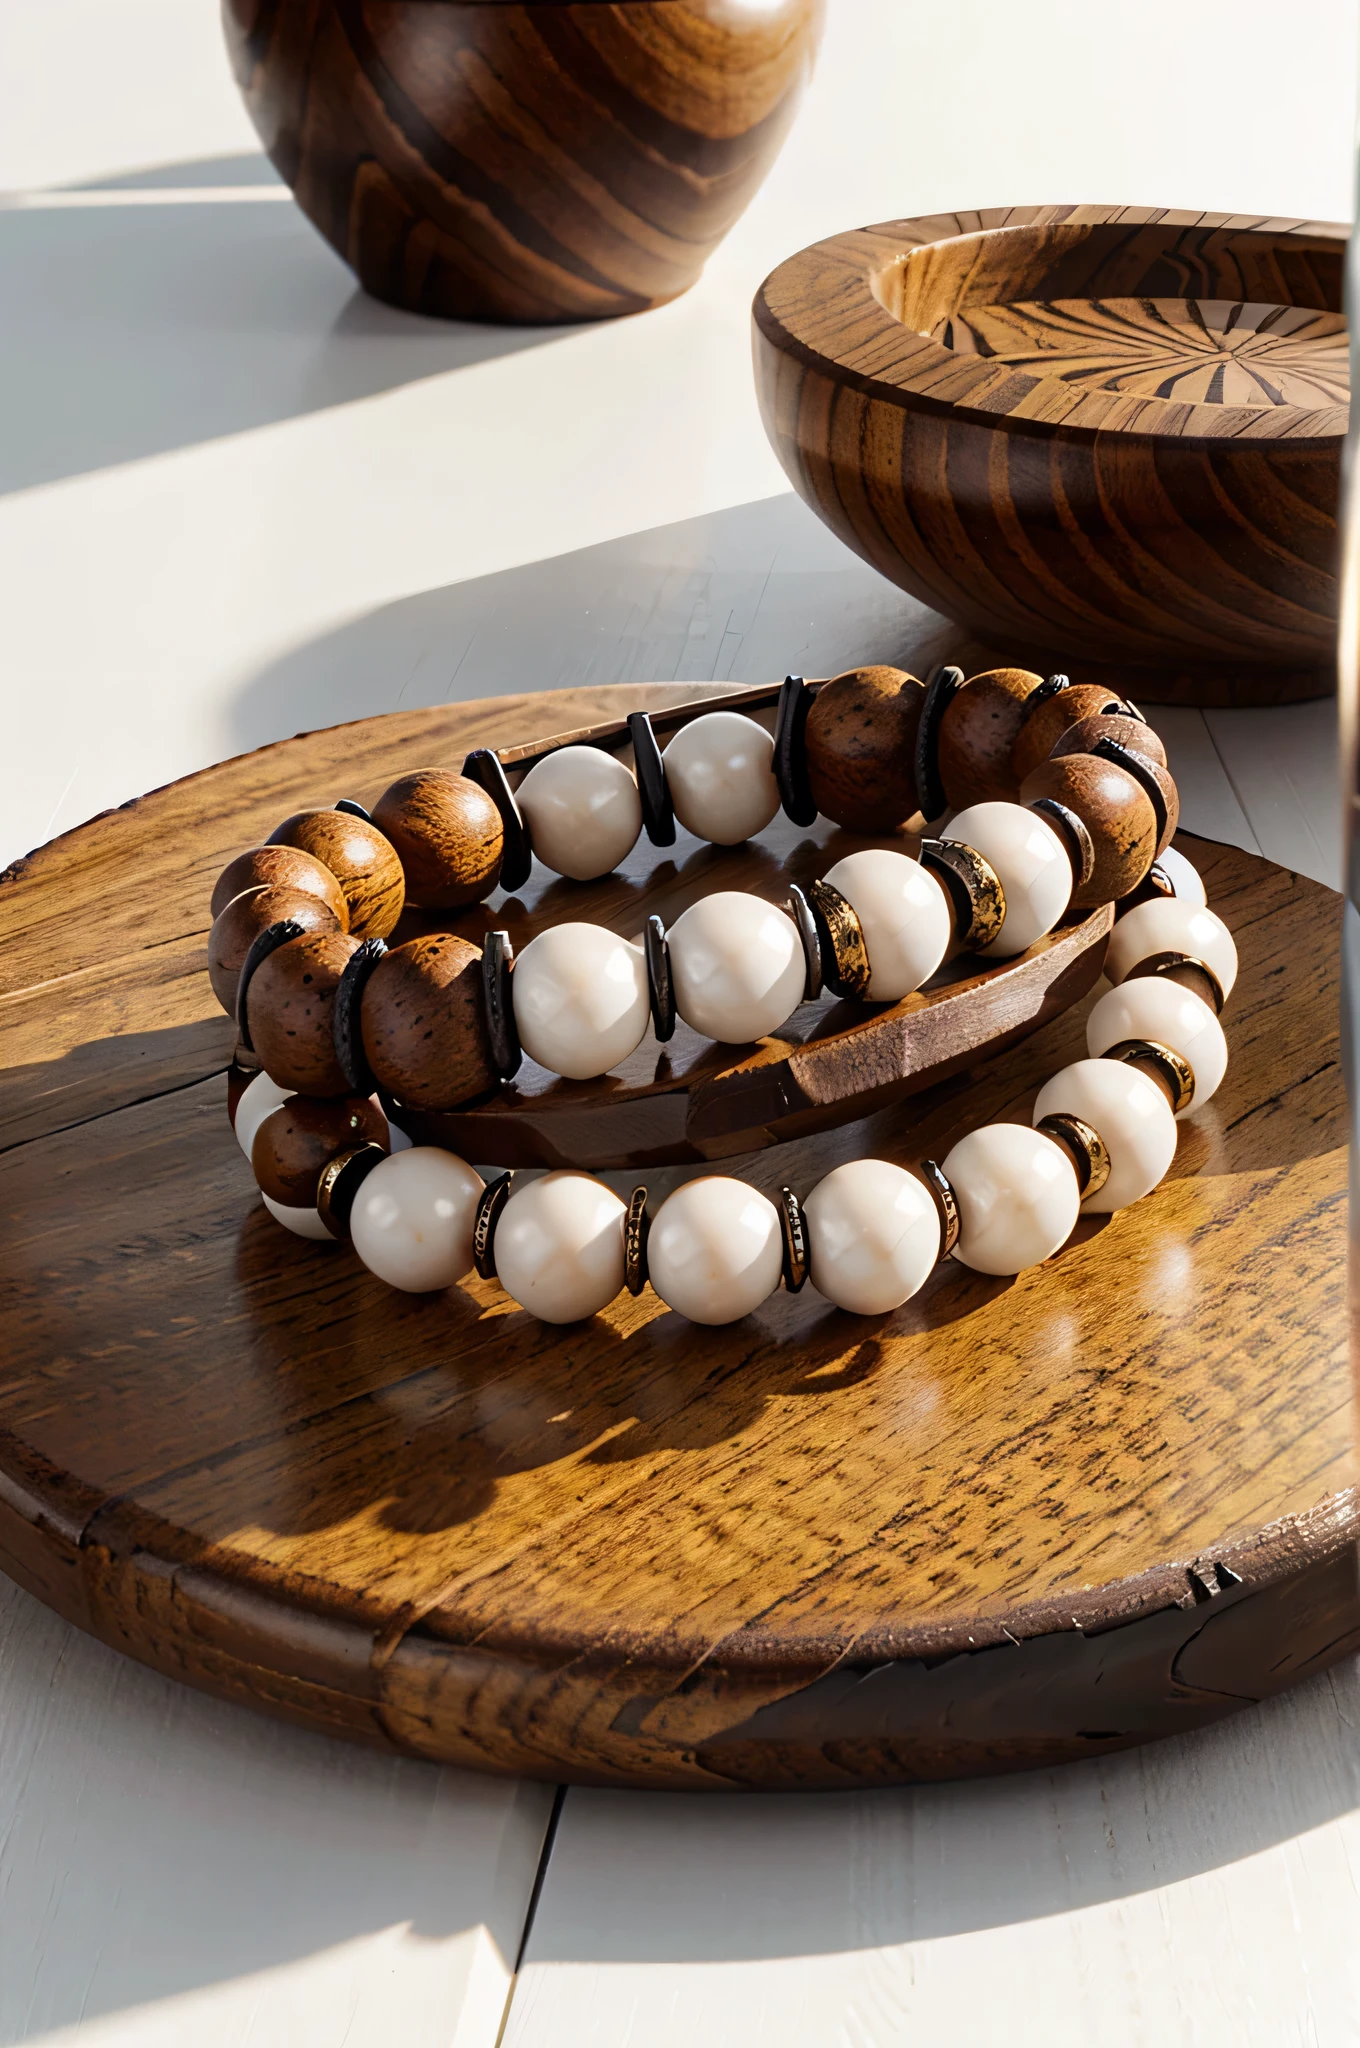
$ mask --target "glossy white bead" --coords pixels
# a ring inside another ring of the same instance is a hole
[[[379,1163],[362,1183],[353,1203],[350,1222],[354,1250],[368,1270],[394,1288],[412,1293],[445,1289],[463,1277],[472,1267],[472,1244],[476,1205],[485,1185],[474,1169],[458,1156],[440,1148],[417,1146],[394,1154]]]
[[[1026,950],[1055,925],[1067,907],[1072,893],[1072,862],[1057,832],[1038,814],[1018,804],[988,800],[957,813],[940,836],[973,847],[997,873],[1005,898],[1005,916],[999,937],[981,951],[981,958],[1009,958]]]
[[[633,774],[615,757],[595,747],[571,746],[554,751],[530,770],[515,792],[519,808],[528,822],[534,855],[545,865],[572,879],[587,880],[609,873],[624,860],[635,844],[642,829],[641,801]]]
[[[1161,868],[1172,883],[1176,899],[1197,906],[1205,906],[1207,902],[1205,886],[1199,872],[1188,859],[1173,847],[1167,847],[1157,858],[1157,866]]]
[[[509,1295],[540,1320],[558,1325],[593,1316],[621,1291],[625,1283],[624,1227],[627,1205],[602,1182],[586,1174],[560,1170],[514,1189],[497,1221],[494,1248],[498,1281]]]
[[[583,923],[563,923],[538,934],[516,958],[511,983],[515,1023],[524,1051],[539,1064],[567,1078],[584,1079],[601,1075],[626,1058],[644,1038],[651,1018],[644,951],[602,927]]]
[[[663,1202],[651,1224],[648,1245],[649,1276],[654,1290],[669,1307],[699,1324],[715,1325],[732,1322],[753,1311],[779,1286],[782,1270],[782,1223],[772,1202],[742,1181],[711,1175],[684,1184]]]
[[[261,1191],[261,1198],[266,1209],[275,1220],[295,1235],[313,1241],[335,1243],[334,1238],[314,1207],[283,1206]]]
[[[865,1158],[844,1163],[818,1182],[803,1204],[811,1250],[810,1280],[813,1287],[837,1307],[863,1315],[887,1314],[915,1294],[933,1269],[939,1257],[941,1234],[938,1209],[922,1183],[904,1169],[883,1160]]]
[[[725,710],[700,716],[678,731],[663,751],[666,777],[676,818],[687,831],[714,844],[733,845],[755,836],[769,824],[780,807],[780,795],[773,771],[774,742],[769,732],[746,716]]]
[[[1169,1046],[1188,1061],[1196,1077],[1193,1099],[1179,1117],[1191,1116],[1212,1097],[1227,1070],[1228,1050],[1226,1037],[1214,1011],[1197,995],[1166,977],[1137,977],[1107,991],[1094,1006],[1087,1020],[1087,1044],[1091,1057],[1100,1057],[1112,1046],[1128,1039],[1146,1038]]]
[[[254,1138],[262,1122],[296,1091],[282,1087],[262,1070],[247,1084],[238,1101],[233,1127],[235,1135],[248,1161],[251,1157]]]
[[[1230,931],[1212,910],[1177,899],[1158,898],[1140,904],[1115,921],[1106,953],[1105,972],[1112,984],[1120,985],[1140,962],[1165,952],[1180,952],[1205,962],[1217,976],[1226,997],[1231,991],[1237,975],[1237,951]]]
[[[1048,1258],[1065,1242],[1078,1220],[1079,1198],[1075,1171],[1065,1151],[1044,1134],[1017,1124],[992,1124],[969,1133],[953,1147],[941,1165],[958,1199],[961,1227],[953,1257],[974,1270],[997,1275],[1015,1274]]]
[[[802,1002],[807,967],[797,929],[787,914],[761,899],[746,893],[719,891],[686,908],[667,935],[676,1007],[684,1021],[702,1035],[725,1043],[744,1044],[774,1032]]]
[[[1098,1058],[1075,1062],[1052,1078],[1039,1093],[1032,1116],[1036,1125],[1046,1115],[1064,1113],[1081,1119],[1099,1133],[1109,1154],[1111,1171],[1104,1186],[1082,1205],[1088,1213],[1110,1213],[1142,1198],[1161,1182],[1174,1159],[1177,1137],[1175,1118],[1161,1086],[1136,1068],[1123,1062]]]
[[[952,919],[943,887],[919,862],[890,849],[867,849],[842,858],[823,878],[851,904],[862,928],[870,969],[869,1001],[896,1001],[922,986],[940,965],[952,936]]]

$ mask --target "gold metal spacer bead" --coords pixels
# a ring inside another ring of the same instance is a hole
[[[1179,1052],[1160,1041],[1136,1038],[1118,1042],[1106,1049],[1100,1057],[1132,1064],[1143,1064],[1153,1067],[1166,1087],[1174,1114],[1178,1115],[1192,1104],[1195,1091],[1195,1076],[1192,1066]]]
[[[1041,1119],[1037,1128],[1060,1144],[1071,1159],[1077,1176],[1080,1197],[1082,1201],[1098,1193],[1109,1179],[1111,1167],[1108,1149],[1099,1133],[1082,1119],[1064,1112],[1056,1112]]]

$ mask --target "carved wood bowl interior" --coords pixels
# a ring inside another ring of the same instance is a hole
[[[750,201],[773,163],[803,94],[821,31],[825,0],[381,0],[221,0],[234,73],[264,147],[305,213],[373,295],[411,311],[468,321],[569,322],[637,312],[685,292]]]
[[[44,847],[0,880],[0,1567],[63,1615],[125,1653],[222,1697],[393,1752],[556,1780],[685,1788],[846,1788],[1046,1765],[1201,1725],[1338,1657],[1356,1640],[1356,1518],[1345,1294],[1346,1113],[1337,1046],[1337,897],[1250,854],[1182,839],[1238,943],[1242,969],[1225,1017],[1232,1057],[1219,1093],[1185,1125],[1173,1170],[1154,1195],[1113,1217],[1085,1220],[1057,1258],[1011,1282],[944,1265],[898,1313],[866,1320],[835,1312],[808,1287],[725,1329],[697,1330],[645,1291],[568,1330],[544,1328],[475,1276],[438,1297],[396,1295],[340,1247],[303,1243],[270,1221],[227,1121],[225,1071],[234,1035],[207,985],[208,895],[226,859],[319,794],[374,794],[403,772],[700,694],[685,685],[458,704],[305,735],[162,789]],[[996,1117],[1027,1120],[1037,1086],[1084,1049],[1084,1004],[900,1108],[754,1156],[740,1167],[763,1190],[806,1189],[844,1157],[940,1158],[961,1133]],[[628,876],[591,912],[631,916]],[[537,913],[567,915],[576,893],[548,886]]]
[[[1350,392],[1342,277],[1347,228],[1331,224],[1125,208],[1031,207],[890,222],[830,239],[798,253],[767,278],[754,303],[756,377],[765,427],[794,488],[843,540],[893,581],[1015,658],[1156,701],[1213,704],[1274,702],[1324,694],[1332,688],[1338,596],[1337,507]]]

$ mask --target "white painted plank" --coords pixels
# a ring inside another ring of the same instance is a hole
[[[222,1705],[142,1669],[73,1630],[0,1578],[0,2045],[74,2043],[85,2048],[429,2048],[494,2048],[551,1803],[552,1791],[381,1756]]]
[[[935,2041],[953,2048],[1201,2048],[1351,2048],[1360,2035],[1360,1665],[1353,1663],[1197,1736],[1058,1771],[901,1792],[764,1798],[568,1793],[505,2036],[505,2048],[696,2048],[696,2044],[870,2048]]]
[[[1322,700],[1302,705],[1249,711],[1214,711],[1204,714],[1208,730],[1238,799],[1267,858],[1339,890],[1341,886],[1341,778],[1335,701]]]

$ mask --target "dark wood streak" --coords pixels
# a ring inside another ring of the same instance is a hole
[[[420,312],[466,319],[569,321],[640,311],[687,290],[767,173],[796,109],[821,30],[823,0],[783,0],[745,15],[718,0],[357,0],[317,0],[282,10],[271,0],[223,0],[224,25],[238,80],[267,150],[304,210],[373,294]]]
[[[1007,1284],[948,1267],[897,1315],[867,1322],[832,1313],[809,1286],[729,1330],[696,1333],[643,1290],[578,1328],[546,1332],[480,1279],[426,1300],[384,1290],[343,1249],[287,1239],[262,1212],[224,1111],[229,1029],[206,984],[206,898],[228,854],[339,778],[368,804],[399,774],[700,694],[686,684],[446,707],[301,737],[161,791],[38,850],[0,882],[0,1562],[48,1604],[117,1648],[223,1697],[395,1751],[554,1779],[685,1787],[868,1785],[1047,1764],[1201,1724],[1341,1656],[1357,1632],[1353,1471],[1344,1279],[1346,1118],[1337,1055],[1336,897],[1248,855],[1181,838],[1238,940],[1243,970],[1225,1016],[1233,1062],[1214,1103],[1186,1124],[1173,1174],[1152,1199],[1077,1236],[1047,1267]],[[842,1157],[944,1157],[955,1135],[993,1116],[1025,1116],[1039,1082],[1083,1047],[1081,1008],[897,1110],[739,1162],[756,1186],[801,1194]],[[670,851],[644,845],[625,873],[578,892],[536,873],[515,911],[527,924],[582,912],[636,930],[642,903],[673,883]],[[699,859],[699,887],[751,871],[751,850]]]
[[[757,382],[766,429],[796,489],[841,537],[885,575],[982,635],[984,647],[1039,671],[1080,658],[1104,668],[1087,676],[1151,701],[1264,702],[1325,694],[1332,686],[1338,595],[1337,501],[1348,404],[1341,297],[1344,227],[1128,208],[1015,208],[887,223],[820,243],[786,262],[763,284],[754,305]],[[1278,363],[1275,387],[1254,371]]]

